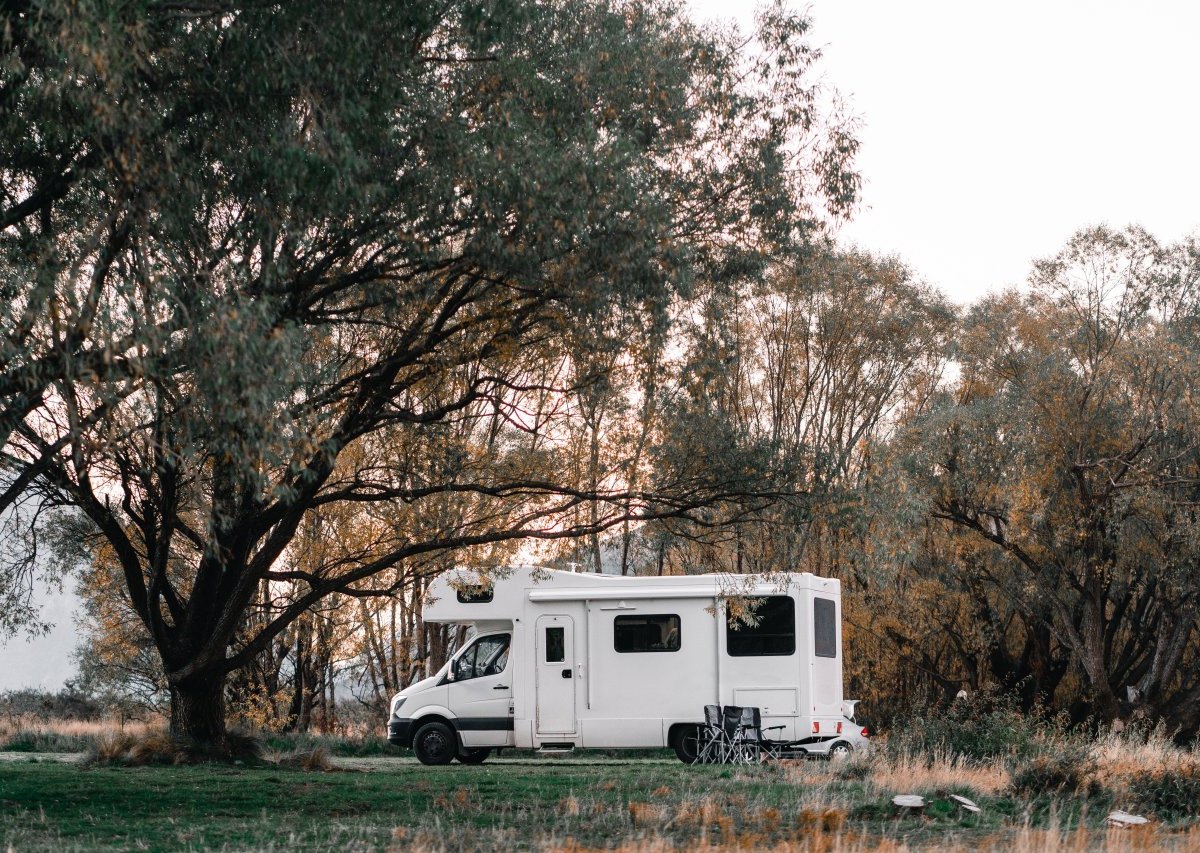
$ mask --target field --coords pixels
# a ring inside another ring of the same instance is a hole
[[[971,850],[1200,849],[1200,824],[1177,812],[1139,829],[1108,829],[1103,821],[1111,808],[1136,806],[1139,789],[1126,765],[1142,768],[1181,758],[1163,743],[1107,754],[1100,748],[1087,766],[1087,778],[1039,792],[1019,773],[1016,781],[1004,761],[979,762],[915,759],[883,754],[868,760],[793,762],[744,768],[683,765],[667,757],[624,759],[581,755],[564,758],[504,757],[477,767],[426,768],[405,757],[337,758],[313,762],[330,770],[308,771],[276,765],[126,767],[65,763],[47,754],[7,753],[0,767],[0,850],[321,850],[672,849],[895,850],[929,848]],[[895,793],[919,793],[933,800],[923,814],[899,814],[889,801]],[[959,809],[946,796],[957,791],[977,801],[983,810],[977,817]]]

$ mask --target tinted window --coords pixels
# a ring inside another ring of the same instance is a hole
[[[454,666],[455,681],[462,681],[503,672],[507,662],[510,637],[506,634],[481,637],[470,646],[456,660]]]
[[[753,612],[757,622],[756,626],[740,623],[726,626],[727,651],[730,656],[781,656],[794,654],[796,646],[795,636],[796,632],[795,601],[789,596],[773,596],[759,599]]]
[[[476,588],[478,587],[457,591],[457,598],[460,603],[487,603],[493,600],[493,587]]]
[[[565,629],[562,627],[546,627],[546,662],[551,663],[565,661]]]
[[[816,597],[814,601],[814,652],[816,656],[827,657],[836,657],[836,608],[833,600]]]
[[[672,614],[659,615],[628,615],[615,617],[614,628],[614,646],[616,651],[621,653],[638,652],[672,652],[680,650],[680,616]]]

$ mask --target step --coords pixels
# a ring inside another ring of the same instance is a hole
[[[540,754],[570,753],[574,751],[575,747],[574,743],[543,743],[537,751]]]

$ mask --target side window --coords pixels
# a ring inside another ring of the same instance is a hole
[[[507,663],[510,634],[484,636],[475,641],[456,661],[454,667],[455,681],[463,681],[503,672]]]
[[[492,601],[494,594],[493,587],[472,587],[465,590],[461,589],[457,591],[457,600],[461,603],[487,603]]]
[[[753,656],[785,656],[793,654],[796,648],[796,621],[794,600],[788,596],[772,596],[759,599],[754,614],[758,624],[752,625],[738,624],[734,625],[726,624],[726,635],[727,651],[730,656],[748,657]]]
[[[565,627],[552,627],[545,628],[545,663],[565,662]]]
[[[836,657],[836,609],[834,601],[829,599],[814,597],[814,652],[816,656],[832,658]]]
[[[680,616],[673,614],[659,614],[657,615],[636,615],[616,616],[614,623],[614,647],[618,653],[648,652],[677,652],[681,646],[680,627],[681,623]]]

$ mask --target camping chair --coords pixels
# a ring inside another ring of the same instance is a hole
[[[721,708],[717,705],[705,705],[704,710],[705,724],[699,731],[699,747],[697,757],[697,763],[725,763],[728,759],[731,742],[726,736],[722,723]]]
[[[754,748],[755,760],[759,760],[763,757],[774,759],[780,759],[782,752],[783,742],[772,740],[765,736],[763,732],[782,730],[787,726],[779,725],[763,729],[761,723],[761,713],[759,707],[743,707],[742,711],[739,729],[740,733],[740,739],[746,749]]]
[[[729,763],[748,764],[757,763],[760,759],[760,748],[757,735],[752,738],[747,736],[747,730],[743,725],[744,712],[748,710],[738,706],[728,705],[723,708],[722,721],[723,734],[729,743],[725,762]]]

